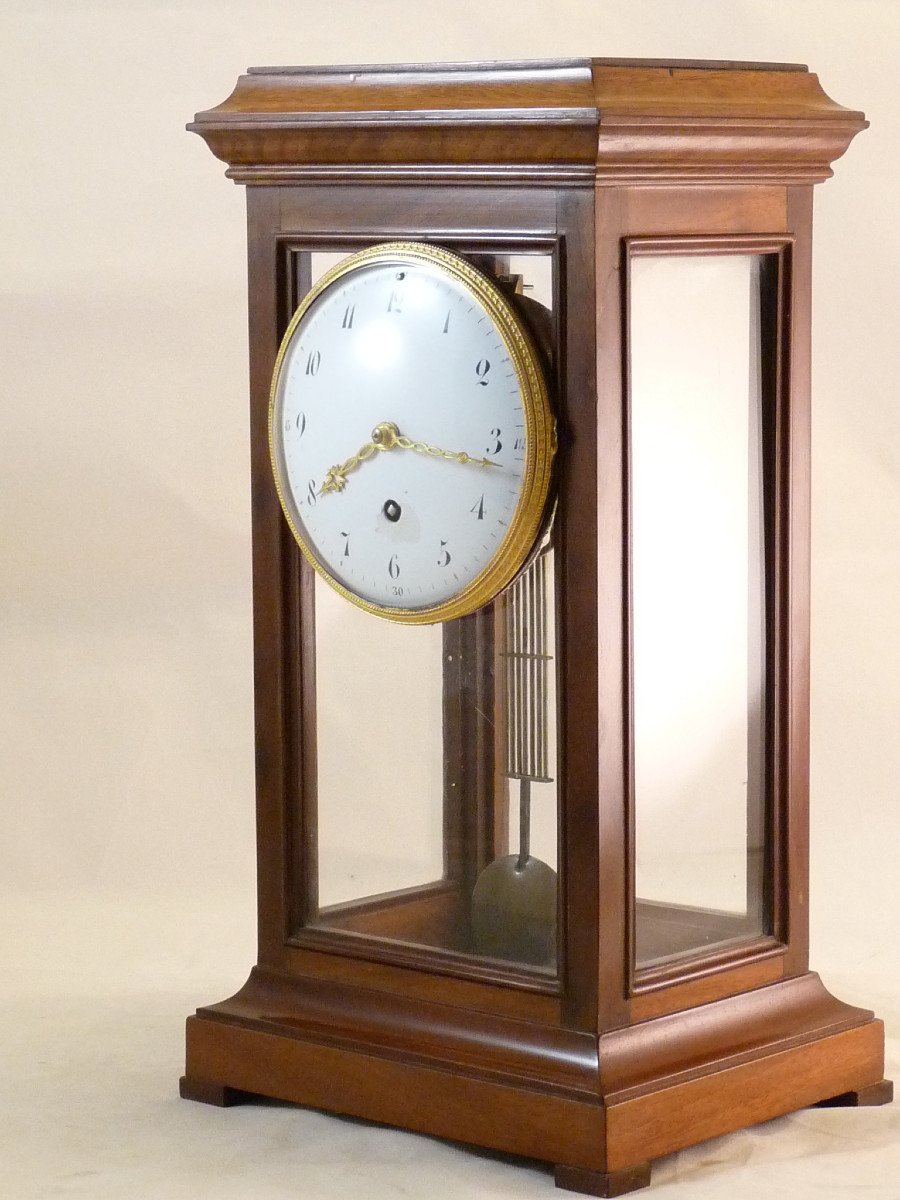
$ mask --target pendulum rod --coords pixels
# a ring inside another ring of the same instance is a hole
[[[506,734],[506,776],[519,781],[519,851],[516,868],[523,870],[530,856],[531,786],[532,782],[552,782],[548,772],[548,665],[552,658],[548,651],[547,625],[548,543],[520,576],[511,589],[505,604],[506,666],[505,692],[507,707]]]

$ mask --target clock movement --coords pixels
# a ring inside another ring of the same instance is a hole
[[[607,1197],[648,1184],[654,1157],[813,1104],[887,1102],[881,1021],[831,996],[808,964],[809,362],[812,192],[866,121],[829,100],[805,66],[589,59],[524,63],[251,69],[228,99],[190,124],[248,193],[259,958],[238,993],[189,1017],[182,1096],[224,1106],[261,1094],[551,1162],[558,1186]]]

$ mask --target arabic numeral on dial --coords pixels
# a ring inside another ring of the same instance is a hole
[[[474,504],[470,510],[471,513],[475,514],[478,520],[483,520],[485,508],[484,503],[484,494],[482,494],[479,500]]]
[[[351,304],[346,307],[342,322],[342,329],[352,329],[355,312],[355,305]]]
[[[307,495],[310,507],[315,507],[317,500],[316,488],[314,479],[310,479],[308,482]]]
[[[304,412],[300,411],[297,415],[295,422],[295,426],[299,437],[302,437],[306,428],[306,417]]]
[[[525,438],[521,436],[515,438],[514,445],[514,450],[523,450],[525,447]]]
[[[443,326],[442,333],[446,334],[449,332],[451,312],[448,310]]]
[[[342,559],[350,556],[349,543],[349,533],[342,531],[340,536],[345,539],[345,543],[344,550],[342,555]]]
[[[387,310],[388,313],[394,312],[399,314],[402,313],[402,294],[398,291],[392,289],[388,303]]]
[[[398,597],[402,597],[404,593],[404,587],[396,586],[391,588],[391,592],[393,596]]]
[[[400,568],[396,554],[390,558],[388,565],[388,573],[391,579],[396,580],[400,574]]]
[[[475,371],[479,385],[482,386],[487,386],[489,381],[487,377],[490,370],[490,362],[487,358],[483,358],[476,363]]]
[[[440,540],[440,548],[441,552],[438,561],[438,565],[442,567],[448,566],[451,561],[451,557],[450,553],[446,548],[448,543],[444,540]]]
[[[486,451],[488,454],[495,455],[499,454],[502,450],[501,433],[502,432],[500,428],[495,428],[490,431],[491,438],[495,439],[496,443],[493,448],[488,447]]]
[[[317,375],[321,361],[321,352],[317,350],[308,355],[305,371],[305,374],[313,377]]]

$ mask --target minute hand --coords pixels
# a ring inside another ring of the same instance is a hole
[[[470,464],[485,467],[498,467],[501,465],[485,457],[477,458],[463,451],[456,452],[443,449],[421,441],[415,441],[403,435],[397,435],[396,444],[401,448],[411,450],[428,455],[447,459],[462,464]]]

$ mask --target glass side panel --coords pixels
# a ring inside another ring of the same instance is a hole
[[[630,264],[633,676],[637,966],[644,966],[764,932],[765,784],[765,581],[760,309],[761,255],[635,255]]]
[[[557,689],[554,552],[549,534],[535,559],[509,590],[479,613],[436,626],[397,625],[355,608],[318,577],[314,577],[315,645],[311,652],[315,681],[317,903],[307,920],[314,928],[375,938],[380,945],[427,948],[446,961],[489,960],[551,977],[556,974],[558,777],[556,739]],[[552,261],[548,255],[524,255],[477,264],[508,280],[507,289],[517,288],[527,311],[533,299],[548,313],[552,303]],[[305,268],[313,281],[346,254],[316,251]]]

